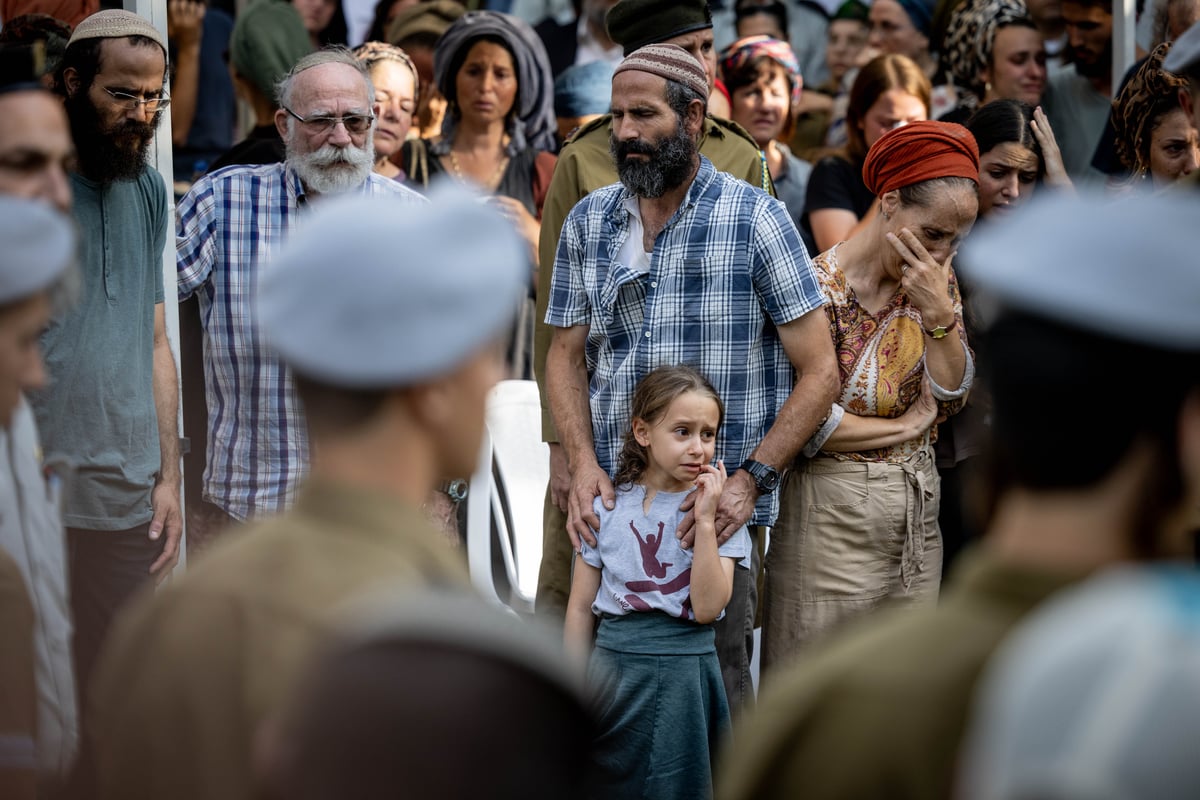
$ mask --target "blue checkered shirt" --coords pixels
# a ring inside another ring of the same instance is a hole
[[[725,419],[716,444],[716,455],[732,471],[750,454],[770,428],[791,391],[796,377],[775,329],[826,304],[808,255],[784,205],[759,189],[719,171],[702,155],[700,169],[683,203],[656,240],[648,274],[640,274],[617,260],[630,231],[628,203],[633,196],[619,183],[590,193],[573,208],[563,227],[555,260],[546,323],[555,327],[589,326],[586,348],[592,428],[599,466],[614,475],[623,436],[628,428],[630,402],[637,382],[658,365],[689,364],[708,376],[725,404]],[[751,524],[772,525],[778,513],[777,492],[759,498]]]
[[[203,496],[239,520],[289,508],[299,483],[307,471],[308,447],[304,419],[288,368],[264,344],[253,321],[253,296],[260,270],[270,269],[270,259],[290,229],[308,213],[300,180],[284,163],[252,167],[230,166],[199,179],[177,206],[177,275],[180,300],[197,293],[204,334],[204,364],[209,424]],[[425,199],[393,180],[372,174],[361,191],[367,194],[401,194],[423,203]],[[330,263],[330,280],[337,280],[337,263]]]

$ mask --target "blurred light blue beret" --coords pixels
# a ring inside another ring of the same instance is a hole
[[[453,370],[508,328],[528,287],[531,254],[510,223],[480,197],[449,188],[432,194],[429,204],[416,204],[394,196],[351,196],[330,198],[314,206],[312,216],[288,239],[262,273],[256,299],[259,326],[271,347],[295,370],[309,378],[348,388],[384,388],[412,385]]]
[[[1177,189],[1152,195],[1138,194],[1115,200],[1093,189],[1074,195],[1045,191],[1007,218],[978,227],[967,239],[955,266],[983,300],[997,300],[1002,307],[1028,312],[1097,334],[1169,350],[1200,351],[1200,272],[1196,261],[1200,246],[1200,194]]]
[[[74,224],[70,218],[41,201],[7,196],[0,196],[0,263],[0,305],[23,300],[55,283],[76,262],[76,236]]]

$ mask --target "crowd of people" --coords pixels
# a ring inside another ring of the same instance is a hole
[[[166,26],[106,2],[0,2],[0,797],[7,798],[618,798],[1191,798],[1200,793],[1200,287],[1200,0],[1156,0],[1139,10],[1138,59],[1118,82],[1110,0],[574,0],[246,0],[166,0]],[[484,435],[489,391],[500,379],[537,380],[549,479],[540,516],[542,554],[533,619],[489,604],[472,588],[460,519]]]

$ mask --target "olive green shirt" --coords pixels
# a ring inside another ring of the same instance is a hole
[[[958,750],[978,677],[999,643],[1020,620],[1053,593],[1082,578],[1083,574],[1044,572],[998,563],[982,550],[964,556],[939,605],[920,609],[900,608],[871,617],[788,668],[766,676],[756,711],[734,732],[732,749],[725,753],[718,774],[717,800],[769,800],[773,798],[926,800],[951,797]]]
[[[252,755],[255,736],[263,720],[281,707],[316,648],[332,633],[338,608],[353,596],[380,587],[470,587],[465,561],[427,521],[421,512],[382,494],[310,481],[291,512],[248,527],[218,546],[171,587],[155,596],[143,595],[120,620],[101,659],[93,687],[94,704],[85,720],[87,745],[95,755],[99,797],[127,800],[146,798],[237,800],[252,798]]]
[[[543,207],[539,248],[539,265],[534,353],[534,367],[541,394],[543,441],[558,442],[549,408],[545,380],[545,365],[553,328],[544,322],[548,305],[553,268],[560,233],[569,212],[585,196],[594,190],[619,182],[619,177],[610,151],[611,115],[604,115],[579,129],[565,144],[560,153]],[[752,138],[736,123],[709,116],[706,120],[699,150],[718,169],[774,194],[764,156]]]

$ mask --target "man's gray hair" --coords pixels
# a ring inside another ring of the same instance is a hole
[[[346,47],[339,45],[331,45],[306,55],[299,60],[277,85],[276,97],[280,107],[290,107],[296,77],[311,68],[330,63],[344,64],[352,68],[361,75],[367,88],[369,106],[375,103],[375,91],[365,65]]]
[[[692,101],[701,101],[705,115],[707,113],[708,98],[702,96],[692,88],[682,83],[666,78],[666,101],[682,122],[686,115],[687,109]]]

